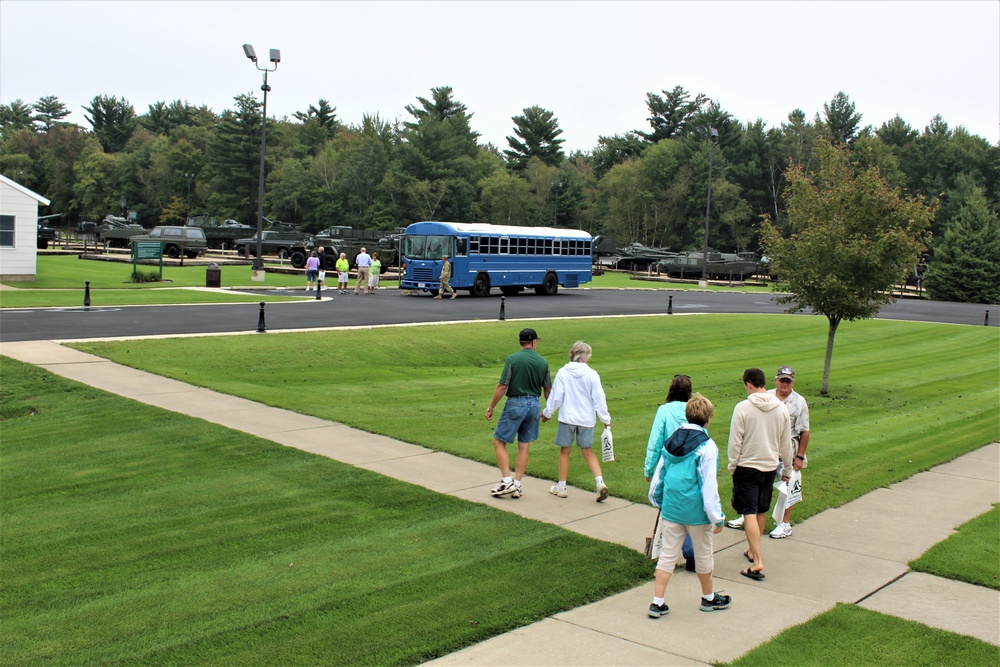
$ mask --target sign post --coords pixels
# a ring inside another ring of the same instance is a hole
[[[162,242],[158,241],[133,241],[133,281],[136,277],[137,273],[137,264],[139,260],[145,260],[154,259],[159,261],[159,277],[162,282],[163,259],[162,261],[163,251]]]

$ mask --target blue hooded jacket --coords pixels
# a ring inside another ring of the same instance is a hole
[[[711,438],[704,429],[678,428],[664,444],[663,459],[663,468],[655,493],[661,509],[661,516],[671,522],[687,525],[698,525],[711,523],[704,507],[702,492],[703,481],[699,469],[699,457],[696,451]]]

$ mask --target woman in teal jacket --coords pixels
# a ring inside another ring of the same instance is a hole
[[[656,413],[648,440],[644,468],[644,474],[646,481],[650,481],[662,456],[664,444],[679,426],[687,422],[685,414],[686,405],[692,394],[692,385],[690,377],[686,375],[675,375],[669,388],[665,403],[659,407]]]

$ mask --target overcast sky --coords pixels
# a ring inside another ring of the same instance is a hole
[[[242,43],[251,43],[264,61],[269,48],[281,49],[281,64],[269,77],[268,116],[290,116],[323,98],[335,106],[341,122],[358,124],[364,114],[409,119],[404,107],[439,86],[452,86],[455,98],[473,112],[472,128],[502,150],[513,131],[511,117],[536,104],[555,113],[568,150],[592,150],[600,136],[649,129],[644,95],[678,86],[708,95],[741,122],[762,118],[771,128],[785,121],[790,110],[802,108],[810,119],[840,90],[848,94],[866,123],[877,127],[897,114],[919,131],[938,113],[953,128],[960,125],[996,144],[1000,138],[1000,1],[896,2],[531,2],[291,2],[126,2],[0,0],[0,103],[55,95],[74,113],[67,119],[89,128],[81,108],[98,94],[127,98],[141,115],[152,102],[180,99],[221,112],[241,93],[260,95],[261,76],[243,54]]]

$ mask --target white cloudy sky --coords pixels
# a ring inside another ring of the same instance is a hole
[[[569,149],[592,150],[600,136],[648,128],[645,94],[679,86],[711,96],[741,122],[762,118],[772,127],[782,123],[793,108],[802,108],[810,119],[839,91],[847,92],[867,124],[878,125],[898,114],[919,130],[936,114],[995,143],[1000,139],[1000,4],[997,0],[860,2],[609,2],[599,1],[289,2],[86,1],[0,0],[0,103],[55,95],[75,113],[68,119],[87,127],[81,107],[98,94],[125,97],[142,114],[152,102],[180,99],[218,111],[233,107],[233,96],[251,91],[259,96],[260,75],[243,55],[241,44],[252,43],[260,56],[277,47],[283,57],[276,73],[269,75],[268,115],[288,116],[323,98],[335,106],[342,122],[359,123],[364,113],[406,118],[405,106],[447,84],[474,115],[472,125],[484,140],[506,149],[506,136],[513,133],[511,118],[533,104],[554,111]]]

